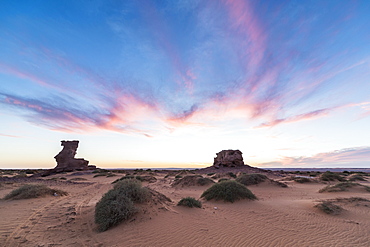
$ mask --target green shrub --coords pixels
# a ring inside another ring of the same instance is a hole
[[[178,179],[173,182],[172,186],[202,186],[214,183],[214,181],[213,180],[209,178],[205,178],[200,175],[187,175],[182,178]]]
[[[242,184],[238,182],[229,180],[230,181],[224,181],[213,185],[205,191],[204,190],[203,194],[200,196],[203,197],[207,200],[211,200],[213,199],[218,200],[222,200],[228,202],[233,202],[237,200],[244,199],[250,199],[252,200],[257,199],[255,195],[248,189]]]
[[[343,182],[333,185],[329,185],[320,190],[319,189],[319,193],[326,192],[336,192],[347,191],[349,187],[350,188],[357,186],[363,187],[367,192],[370,192],[370,187],[368,186],[362,185],[358,183],[348,182]]]
[[[227,178],[222,178],[218,180],[219,184],[221,182],[231,180]]]
[[[244,174],[239,176],[236,180],[238,182],[246,186],[259,184],[259,183],[263,182],[267,179],[268,179],[266,175],[256,173],[254,174]]]
[[[175,179],[178,179],[184,177],[181,175],[177,175],[176,174]]]
[[[93,178],[99,177],[102,176],[106,176],[110,173],[98,173],[94,175]]]
[[[324,181],[345,181],[345,179],[340,175],[339,174],[328,171],[327,171],[321,175],[321,180]]]
[[[203,186],[214,183],[214,182],[213,180],[208,178],[201,177],[197,179],[197,185],[202,186]]]
[[[295,182],[302,183],[306,183],[311,182],[311,179],[304,177],[296,177],[293,179]]]
[[[41,184],[26,184],[12,191],[3,198],[6,199],[23,199],[36,198],[48,195],[67,195],[67,193],[61,190],[53,189]]]
[[[127,175],[115,180],[115,181],[112,182],[112,184],[114,184],[121,181],[128,179],[135,179],[135,176],[131,175],[128,175],[127,173]]]
[[[182,198],[178,203],[177,205],[180,206],[186,206],[192,208],[192,207],[196,207],[200,208],[202,207],[202,203],[198,200],[194,199],[196,198],[190,197],[185,197],[187,198]]]
[[[352,174],[354,175],[350,175],[348,179],[348,181],[366,181],[366,179],[362,176],[364,175],[358,174]]]
[[[104,231],[117,224],[130,218],[137,212],[137,208],[135,207],[134,202],[144,202],[148,200],[150,195],[148,189],[141,187],[140,181],[132,179],[128,179],[116,183],[113,189],[107,192],[96,205],[95,210],[95,222],[98,226],[99,231]]]
[[[27,178],[27,174],[25,173],[20,173],[16,175],[15,174],[14,178]]]
[[[98,168],[98,169],[95,170],[91,173],[107,173],[111,171],[104,169],[102,169]]]
[[[233,178],[234,178],[238,177],[232,172],[228,172],[227,175]]]
[[[212,176],[216,173],[212,172],[214,173],[208,173],[207,176]]]
[[[123,195],[129,198],[134,202],[138,202],[141,203],[147,201],[149,197],[149,192],[147,188],[143,188],[140,181],[134,179],[130,179],[128,180],[124,180],[119,182],[115,184],[113,190],[117,190],[118,191]]]
[[[106,193],[96,205],[95,210],[95,222],[98,226],[99,231],[104,231],[115,225],[132,217],[137,211],[132,200],[124,195],[119,192],[121,191],[115,190],[111,190]]]
[[[328,214],[334,214],[334,215],[338,214],[343,210],[341,206],[336,205],[329,201],[324,201],[320,203],[314,206],[318,208]]]

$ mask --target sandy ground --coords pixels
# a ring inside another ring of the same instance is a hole
[[[345,209],[340,215],[328,215],[314,207],[318,200],[327,199],[357,197],[370,199],[370,193],[360,190],[330,193],[317,193],[325,184],[319,183],[309,183],[301,184],[288,180],[288,188],[283,188],[267,182],[247,187],[260,199],[255,201],[244,200],[231,203],[202,200],[203,208],[187,208],[175,205],[181,198],[189,196],[197,198],[210,186],[172,187],[173,177],[164,178],[165,173],[156,173],[157,181],[153,183],[143,183],[143,185],[162,193],[173,201],[139,206],[143,209],[134,218],[104,232],[97,232],[94,217],[95,205],[112,186],[111,182],[122,176],[108,177],[103,176],[93,178],[94,174],[74,175],[69,173],[43,178],[44,182],[51,187],[67,191],[69,196],[50,196],[42,198],[18,200],[0,200],[0,246],[370,246],[370,203],[342,202],[337,204]],[[2,182],[0,189],[0,198],[25,182]],[[55,179],[63,176],[66,180]],[[369,181],[362,184],[370,185]]]

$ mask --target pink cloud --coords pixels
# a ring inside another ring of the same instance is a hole
[[[266,44],[265,35],[260,23],[259,22],[254,10],[249,1],[239,0],[225,0],[224,2],[229,14],[229,17],[231,21],[232,27],[235,30],[236,34],[240,35],[245,42],[244,46],[243,44],[244,51],[242,51],[244,56],[248,57],[248,61],[249,66],[254,67],[259,66],[263,58],[266,48]]]
[[[0,136],[7,137],[16,138],[20,138],[20,136],[12,135],[4,134],[0,133]]]
[[[325,116],[332,110],[336,109],[336,107],[332,108],[329,108],[321,109],[306,113],[286,118],[276,119],[273,120],[269,122],[263,123],[256,127],[254,128],[262,128],[269,127],[273,127],[279,124],[284,123],[291,123],[300,121],[313,119]]]
[[[309,157],[301,156],[303,157],[282,157],[280,160],[261,164],[261,166],[279,166],[302,167],[321,167],[337,165],[338,166],[342,166],[361,167],[369,165],[370,147],[354,147],[323,153],[319,153],[313,156]]]

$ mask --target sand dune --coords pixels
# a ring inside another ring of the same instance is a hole
[[[288,188],[283,188],[267,182],[247,187],[260,199],[255,201],[244,200],[231,203],[202,200],[203,208],[190,208],[175,206],[182,197],[192,196],[198,199],[204,190],[210,186],[172,187],[171,182],[175,177],[165,177],[166,173],[157,173],[155,183],[144,183],[144,185],[169,197],[173,202],[154,202],[148,205],[140,205],[140,212],[132,219],[104,232],[97,232],[94,217],[95,203],[112,187],[111,182],[120,177],[96,177],[92,174],[80,175],[77,182],[67,182],[76,177],[70,174],[62,174],[67,180],[44,180],[49,186],[67,191],[69,196],[50,196],[42,198],[22,200],[0,200],[0,246],[7,246],[370,246],[370,202],[359,203],[346,201],[338,202],[344,210],[340,215],[328,215],[313,206],[320,200],[353,197],[355,196],[370,199],[370,193],[359,191],[328,193],[317,193],[325,184],[319,183],[301,184],[288,180]],[[24,182],[4,183],[0,188],[1,197]]]

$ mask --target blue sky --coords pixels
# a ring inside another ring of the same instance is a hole
[[[78,155],[101,167],[204,167],[212,164],[215,153],[225,149],[240,149],[247,164],[262,167],[370,167],[370,28],[370,1],[254,1],[250,0],[122,1],[5,1],[0,2],[0,135],[1,153],[0,168],[49,168],[55,166],[54,156],[60,151],[60,140],[80,140]]]

